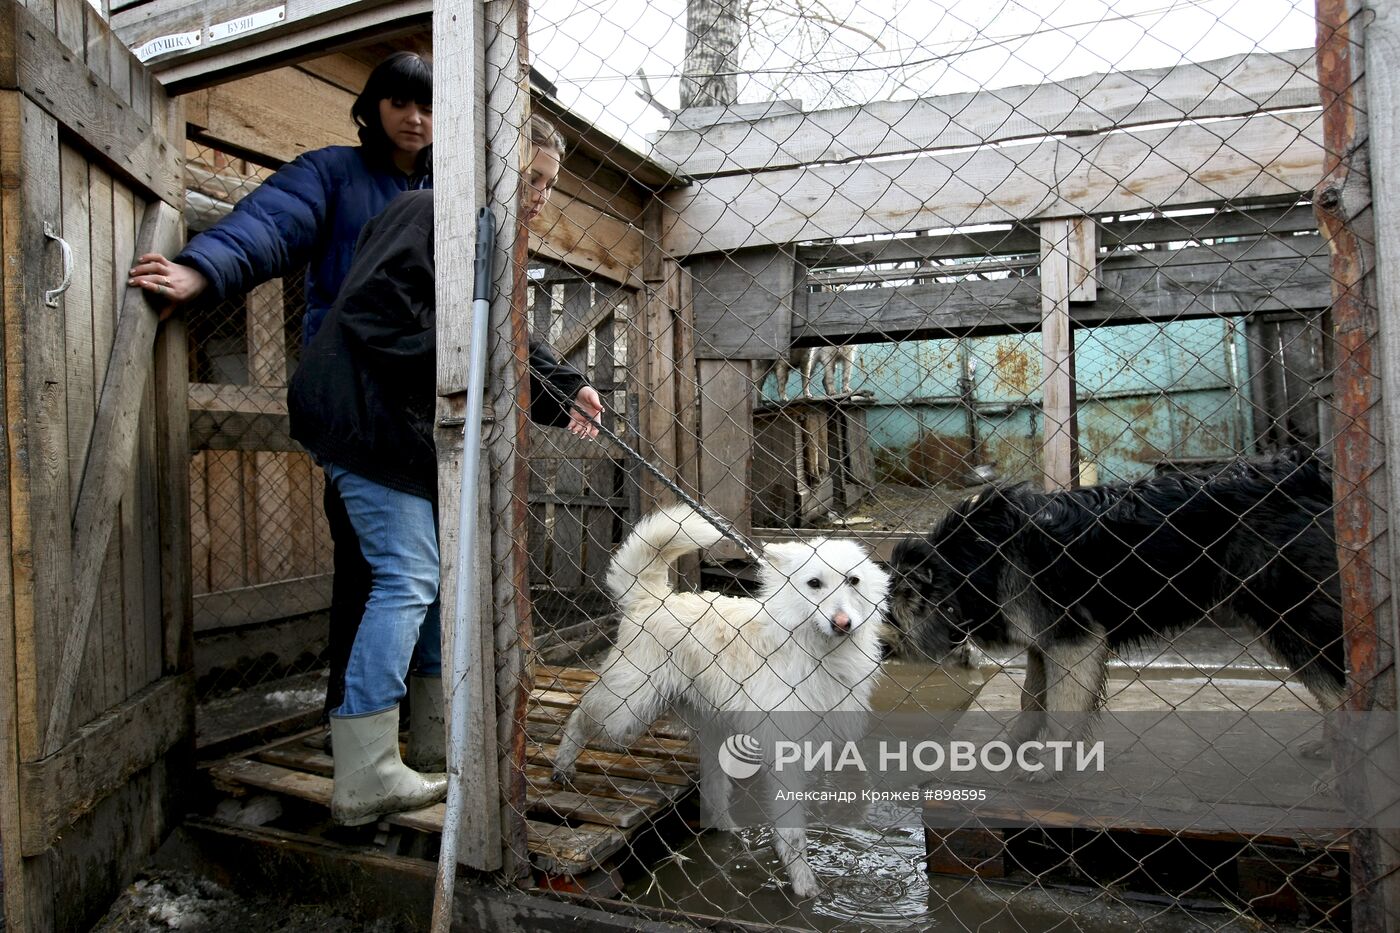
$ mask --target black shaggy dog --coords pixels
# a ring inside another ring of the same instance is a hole
[[[1166,636],[1206,618],[1252,625],[1267,648],[1299,677],[1326,712],[1338,707],[1346,683],[1333,525],[1330,469],[1321,458],[1291,449],[1272,457],[1238,461],[1216,471],[1167,475],[1050,494],[1025,486],[993,487],[954,508],[926,538],[900,542],[892,555],[894,652],[942,658],[958,643],[1028,649],[1028,670],[1013,739],[1027,742],[1048,729],[1041,711],[1088,714],[1102,706],[1108,653],[1118,647]],[[1073,729],[1053,727],[1052,738],[1073,738]]]

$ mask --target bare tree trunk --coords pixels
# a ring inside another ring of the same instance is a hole
[[[681,109],[736,103],[737,98],[738,51],[742,30],[745,0],[687,0],[687,35],[680,95]]]

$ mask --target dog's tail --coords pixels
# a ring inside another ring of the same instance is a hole
[[[712,545],[722,537],[721,533],[689,505],[674,505],[647,515],[638,524],[613,557],[606,576],[606,587],[621,607],[639,600],[662,598],[671,592],[668,568],[681,556]]]

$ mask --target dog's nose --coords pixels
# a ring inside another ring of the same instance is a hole
[[[851,620],[848,614],[844,612],[838,612],[832,617],[831,622],[834,629],[839,632],[844,633],[849,633],[851,629]]]

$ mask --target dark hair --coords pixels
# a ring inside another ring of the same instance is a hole
[[[392,54],[375,67],[351,109],[352,118],[359,128],[358,133],[362,145],[377,154],[387,156],[393,152],[393,144],[384,131],[379,112],[379,104],[383,99],[413,101],[423,107],[432,107],[432,70],[430,60],[414,52],[400,51]]]
[[[539,115],[532,115],[528,122],[528,131],[530,140],[535,146],[553,150],[561,159],[565,153],[565,142],[563,137],[549,120]]]

